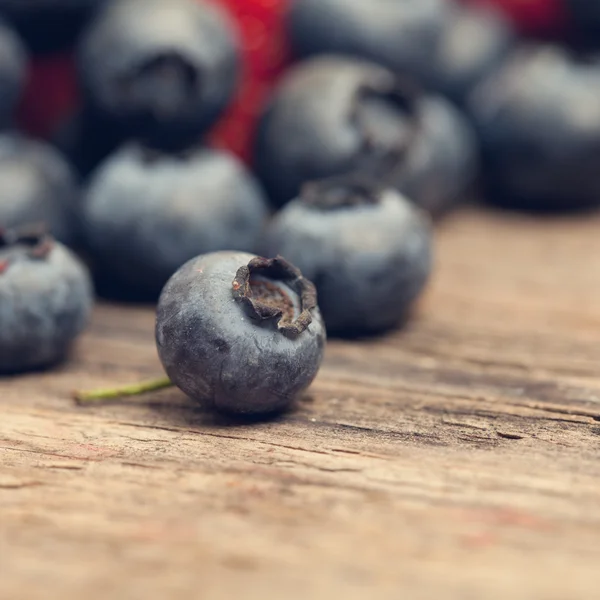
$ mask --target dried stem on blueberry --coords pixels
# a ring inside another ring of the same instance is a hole
[[[247,266],[239,267],[232,285],[233,297],[245,307],[251,317],[259,321],[268,320],[276,320],[279,331],[290,336],[298,335],[305,331],[312,322],[312,316],[311,312],[317,305],[316,289],[310,281],[303,277],[300,271],[281,257],[270,259],[258,257],[251,260]],[[300,301],[300,315],[295,319],[293,303],[282,288],[276,286],[275,281],[280,281],[297,294]]]
[[[139,64],[135,65],[130,72],[117,79],[116,84],[123,98],[128,97],[135,100],[141,97],[154,98],[153,110],[154,116],[158,120],[169,117],[175,112],[188,108],[187,103],[194,99],[194,90],[197,85],[199,77],[198,70],[186,58],[184,54],[173,51],[164,51],[149,56]]]
[[[170,387],[174,385],[167,376],[157,379],[141,383],[132,384],[114,388],[110,388],[86,391],[77,391],[73,393],[73,397],[77,403],[83,405],[98,401],[114,399],[135,396],[150,392],[156,391]]]
[[[53,238],[47,231],[45,225],[33,225],[16,229],[0,229],[0,274],[4,273],[10,266],[11,262],[11,250],[21,248],[24,253],[31,258],[41,260],[45,259],[53,248]]]
[[[421,96],[421,91],[418,86],[409,79],[397,76],[393,77],[382,77],[360,86],[355,96],[351,119],[363,133],[364,147],[359,156],[357,168],[361,171],[367,171],[375,177],[383,178],[404,168],[406,157],[418,134],[421,126],[418,107]],[[385,100],[394,105],[400,113],[408,117],[410,126],[407,135],[392,144],[387,141],[380,140],[377,132],[371,130],[368,120],[364,116],[363,109],[365,102],[371,99]]]
[[[306,183],[301,190],[300,198],[303,203],[312,207],[325,210],[354,207],[364,205],[375,205],[380,203],[384,188],[376,181],[362,174],[354,174],[350,175],[333,177],[325,179]]]

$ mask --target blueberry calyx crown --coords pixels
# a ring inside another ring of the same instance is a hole
[[[53,246],[53,239],[47,232],[44,226],[29,226],[24,228],[14,229],[0,229],[0,274],[4,273],[9,267],[15,254],[15,251],[20,251],[30,258],[36,260],[44,260],[50,252]]]
[[[280,256],[272,259],[257,257],[238,269],[232,284],[233,295],[236,300],[242,303],[252,318],[258,321],[272,320],[277,322],[277,328],[284,334],[293,336],[298,335],[305,331],[312,322],[312,311],[317,305],[317,295],[315,286],[301,274],[300,270]],[[296,311],[293,302],[282,288],[276,285],[278,281],[282,283],[296,293],[300,302],[300,314],[295,316]]]
[[[198,84],[199,76],[196,70],[185,58],[176,51],[159,53],[149,58],[141,64],[135,66],[118,80],[118,90],[122,99],[126,99],[130,107],[146,109],[148,115],[158,120],[168,117],[172,117],[183,110],[188,108],[189,99],[193,97],[193,91]]]
[[[408,154],[421,128],[421,122],[419,104],[422,97],[422,91],[416,83],[409,79],[398,76],[383,75],[368,81],[363,82],[359,87],[354,97],[350,118],[362,133],[362,147],[354,167],[358,171],[366,172],[374,177],[383,178],[403,169]],[[392,142],[388,139],[383,139],[380,132],[370,124],[364,107],[372,100],[384,101],[393,106],[401,117],[406,119],[408,127],[407,134]]]
[[[303,204],[322,210],[331,210],[369,205],[375,205],[380,203],[383,195],[383,186],[365,175],[355,174],[346,176],[333,177],[316,181],[307,182],[303,187],[300,194],[300,199]]]

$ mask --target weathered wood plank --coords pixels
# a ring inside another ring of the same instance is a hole
[[[308,395],[289,413],[267,423],[233,423],[187,401],[176,389],[128,402],[79,409],[68,398],[72,388],[124,383],[161,374],[154,347],[152,309],[100,305],[92,325],[69,364],[54,372],[0,381],[0,597],[10,599],[69,598],[219,597],[326,598],[333,593],[360,598],[457,598],[567,599],[596,597],[600,579],[600,217],[541,220],[487,213],[470,209],[447,222],[439,232],[437,277],[408,329],[378,340],[330,344],[322,373]]]

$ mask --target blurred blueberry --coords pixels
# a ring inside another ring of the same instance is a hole
[[[78,242],[78,225],[77,214],[79,207],[79,193],[72,170],[63,157],[51,146],[15,133],[0,134],[0,228],[12,228],[36,223],[45,224],[54,237],[64,243],[72,245]]]
[[[143,298],[156,298],[169,277],[186,261],[199,254],[219,250],[250,250],[254,248],[268,214],[266,203],[260,188],[252,176],[234,156],[217,151],[199,148],[180,155],[155,153],[142,147],[132,144],[122,148],[101,165],[91,178],[83,205],[83,222],[88,246],[101,282],[108,284],[107,293],[122,293]]]
[[[292,0],[289,17],[289,26],[293,49],[301,57],[330,53],[349,54],[379,63],[399,73],[408,74],[420,78],[422,72],[428,68],[435,55],[436,44],[451,9],[451,3],[445,0]]]
[[[341,177],[306,184],[299,198],[285,206],[272,221],[259,249],[266,256],[282,256],[295,264],[316,285],[321,309],[329,334],[352,335],[379,332],[397,325],[405,319],[429,278],[432,260],[432,237],[428,218],[417,208],[394,189],[380,187],[372,182],[353,177]]]
[[[444,212],[463,196],[475,173],[477,160],[475,138],[467,121],[451,104],[440,97],[423,95],[410,82],[398,78],[389,71],[372,63],[336,56],[322,56],[302,63],[289,72],[276,91],[262,119],[257,136],[255,159],[256,168],[275,204],[281,205],[295,198],[304,182],[352,172],[362,172],[392,184],[418,204],[433,213]]]
[[[121,130],[123,137],[132,137],[161,149],[180,148],[198,140],[199,136],[213,124],[232,99],[237,84],[239,67],[236,36],[224,12],[210,3],[192,0],[121,0],[108,5],[85,33],[78,53],[80,76],[85,98],[90,107]]]
[[[293,48],[298,56],[303,57],[329,53],[349,55],[373,61],[399,74],[413,78],[429,88],[461,102],[474,84],[504,57],[513,41],[513,31],[504,17],[491,6],[464,7],[448,0],[325,0],[292,0],[289,16],[289,27]]]
[[[8,125],[12,119],[15,108],[25,85],[27,64],[27,54],[21,41],[17,35],[6,22],[0,20],[0,128]]]
[[[529,209],[572,209],[600,204],[600,77],[600,61],[578,61],[569,56],[565,50],[550,46],[522,48],[501,68],[480,85],[473,93],[470,103],[471,111],[480,133],[484,155],[489,197],[500,204]]]
[[[600,3],[596,0],[564,0],[564,5],[568,13],[572,18],[580,33],[587,37],[587,41],[591,42],[594,47],[600,49]]]
[[[64,359],[73,341],[86,325],[90,315],[93,301],[91,281],[85,268],[65,247],[43,234],[2,230],[0,234],[0,373],[12,373],[46,367]]]
[[[501,13],[490,5],[466,7],[457,4],[452,6],[436,43],[434,57],[420,77],[429,88],[450,98],[459,104],[464,102],[472,88],[504,60],[514,45],[515,35],[511,26]]]

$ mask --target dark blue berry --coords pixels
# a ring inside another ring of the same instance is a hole
[[[83,204],[83,222],[88,246],[102,282],[112,284],[109,293],[119,290],[139,297],[156,297],[169,277],[184,263],[198,254],[219,250],[252,250],[256,244],[268,214],[267,204],[260,188],[252,176],[234,156],[219,151],[196,149],[180,155],[155,153],[136,145],[128,145],[110,157],[96,172],[90,182]]]
[[[86,101],[99,115],[112,122],[123,134],[162,149],[180,148],[196,140],[218,117],[231,100],[239,77],[236,35],[223,12],[211,4],[193,0],[121,0],[112,3],[102,12],[84,36],[79,52],[80,76]]]
[[[425,67],[421,73],[417,74],[429,88],[450,98],[460,104],[464,103],[473,87],[502,62],[513,47],[515,39],[514,31],[505,18],[490,6],[472,7],[464,7],[457,4],[452,6],[435,45],[434,57]]]
[[[413,75],[419,78],[433,61],[437,41],[451,10],[451,3],[446,0],[292,0],[289,18],[289,25],[293,48],[298,55],[303,57],[326,53],[347,54],[372,60],[400,73]]]
[[[294,267],[282,259],[264,259],[246,253],[220,252],[197,257],[185,264],[169,281],[162,292],[157,309],[156,336],[158,354],[170,379],[191,398],[212,405],[218,410],[246,414],[266,413],[283,409],[310,385],[316,375],[322,360],[326,336],[316,300],[314,286]]]
[[[0,15],[6,18],[13,23],[31,50],[36,53],[48,53],[68,49],[76,40],[81,30],[93,15],[95,11],[108,0],[0,0]]]
[[[578,28],[578,31],[586,37],[586,41],[590,41],[595,48],[600,48],[600,3],[596,0],[564,0],[564,4],[567,11]]]
[[[444,0],[373,0],[367,2],[360,0],[294,0],[291,5],[289,24],[293,47],[299,56],[307,56],[330,53],[351,55],[376,62],[399,74],[412,77],[432,90],[448,96],[461,103],[472,86],[504,57],[513,40],[512,31],[505,19],[490,7],[467,8]]]
[[[280,255],[297,265],[306,277],[314,282],[317,288],[320,308],[329,333],[351,335],[378,332],[393,327],[405,319],[428,280],[432,261],[432,241],[429,219],[416,207],[392,188],[386,189],[350,176],[306,184],[299,198],[290,203],[277,214],[267,230],[261,249],[266,256]]]
[[[442,98],[423,95],[411,84],[399,79],[386,69],[370,63],[341,57],[322,56],[298,65],[286,76],[277,90],[262,120],[257,137],[256,167],[274,203],[281,205],[295,198],[304,182],[351,172],[361,172],[376,177],[396,187],[419,205],[434,213],[443,212],[463,195],[475,172],[476,160],[476,145],[470,126],[458,111]]]
[[[559,47],[543,46],[523,49],[514,53],[508,61],[477,88],[471,97],[470,108],[482,141],[488,185],[488,197],[504,205],[529,209],[559,209],[580,208],[600,204],[600,61],[579,62],[570,57]]]
[[[12,119],[15,107],[20,97],[25,83],[27,60],[26,52],[21,41],[15,32],[5,22],[0,20],[0,127],[5,127]]]
[[[92,287],[87,271],[77,258],[64,247],[47,236],[36,232],[5,230],[0,232],[0,373],[10,373],[36,369],[52,365],[65,357],[73,341],[86,325],[92,308]]]
[[[79,193],[72,170],[60,154],[49,145],[15,134],[0,134],[0,227],[12,228],[35,223],[45,224],[54,237],[66,244],[76,244],[78,235],[77,226],[78,197]]]

